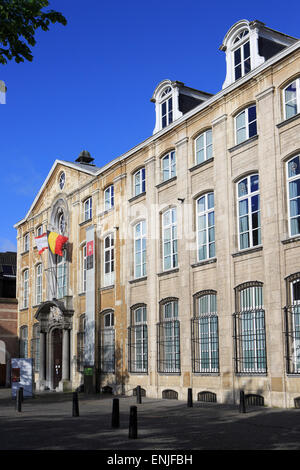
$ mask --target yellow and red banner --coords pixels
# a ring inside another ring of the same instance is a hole
[[[48,232],[48,244],[50,249],[53,254],[56,254],[60,256],[63,256],[63,252],[62,252],[64,244],[68,241],[68,237],[66,237],[55,232]]]

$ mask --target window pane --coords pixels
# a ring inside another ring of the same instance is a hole
[[[256,120],[256,106],[252,106],[248,108],[248,119],[249,123],[255,120]]]
[[[239,47],[238,49],[234,51],[234,62],[235,66],[239,64],[240,64],[241,60],[241,50]]]
[[[249,126],[249,138],[254,136],[257,135],[257,125],[255,120],[254,122],[250,123]]]
[[[296,176],[294,175],[300,174],[300,160],[299,156],[297,156],[288,162],[288,176],[291,177]]]
[[[248,58],[249,56],[250,58],[250,43],[248,42],[246,42],[243,47],[244,56],[244,60]]]

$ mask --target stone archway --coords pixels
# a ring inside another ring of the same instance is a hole
[[[41,304],[36,313],[35,318],[39,321],[40,329],[40,365],[39,378],[37,386],[39,390],[49,389],[62,391],[70,389],[72,380],[71,375],[71,341],[72,319],[74,311],[66,308],[63,302],[53,299],[52,301],[48,301]]]

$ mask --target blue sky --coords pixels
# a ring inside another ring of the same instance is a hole
[[[228,29],[239,19],[260,20],[271,28],[300,38],[299,23],[300,4],[294,1],[289,9],[280,1],[225,2],[221,1],[207,2],[188,0],[117,1],[105,2],[98,0],[50,0],[50,7],[62,12],[68,21],[68,26],[52,25],[49,32],[38,31],[36,35],[37,45],[32,49],[34,61],[17,64],[13,62],[0,66],[0,80],[4,80],[7,86],[6,105],[0,104],[0,154],[1,160],[0,183],[1,212],[0,251],[16,250],[16,231],[12,226],[24,217],[48,174],[56,158],[74,162],[82,149],[88,150],[95,159],[96,166],[101,166],[132,148],[152,134],[155,122],[154,105],[150,100],[156,85],[162,80],[167,78],[184,82],[188,86],[215,94],[222,88],[225,77],[225,54],[218,49]]]

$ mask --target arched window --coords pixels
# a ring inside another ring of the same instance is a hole
[[[235,132],[236,144],[240,144],[246,140],[257,135],[257,126],[256,109],[256,105],[252,105],[240,112],[235,118]]]
[[[214,373],[219,371],[219,350],[218,327],[217,304],[217,297],[215,291],[204,291],[194,295],[194,317],[192,320],[192,342],[193,364],[193,372],[206,373]]]
[[[172,88],[168,87],[163,90],[160,97],[161,101],[160,105],[161,107],[161,127],[163,128],[172,123],[173,121],[173,105]]]
[[[234,315],[235,360],[236,368],[236,372],[249,374],[254,373],[266,373],[267,369],[266,354],[265,314],[263,307],[263,290],[262,283],[258,282],[249,282],[235,288],[236,294],[236,311]]]
[[[35,273],[36,277],[35,278],[36,284],[35,288],[36,300],[35,299],[36,305],[37,305],[41,303],[42,301],[42,292],[43,286],[42,277],[43,273],[42,269],[42,265],[41,263],[36,266]]]
[[[160,302],[160,321],[157,326],[158,330],[157,332],[158,344],[158,372],[169,373],[176,373],[180,372],[180,323],[178,319],[178,299],[172,298],[170,299],[166,299]]]
[[[113,311],[109,311],[101,314],[100,323],[100,367],[102,372],[107,373],[115,373],[115,336],[114,319],[114,315]]]
[[[199,164],[211,158],[212,158],[212,131],[213,130],[209,129],[198,136],[195,140],[195,148],[196,164]]]
[[[162,215],[162,229],[163,251],[163,271],[167,270],[178,267],[178,258],[177,235],[177,213],[176,208],[172,208],[165,211]]]
[[[27,269],[26,268],[23,272],[23,308],[28,308],[29,302],[29,270]]]
[[[285,313],[286,339],[287,363],[287,373],[300,374],[300,273],[298,272],[290,276],[286,279],[287,285],[287,304],[284,309]]]
[[[250,72],[251,68],[250,45],[249,37],[249,33],[248,29],[244,29],[238,33],[233,41],[233,45],[232,49],[233,59],[234,75],[235,81]]]
[[[134,226],[134,278],[138,278],[146,276],[146,221],[141,221]]]
[[[240,249],[244,249],[256,246],[261,244],[260,202],[259,185],[259,177],[258,173],[253,175],[250,175],[244,178],[237,183],[238,217],[239,248]]]
[[[197,219],[196,223],[197,231],[197,257],[198,261],[200,261],[211,258],[215,257],[215,228],[214,205],[214,192],[210,192],[200,197],[196,202],[196,213]]]
[[[287,180],[288,202],[288,207],[289,229],[290,236],[295,236],[300,234],[300,154],[290,159],[287,163]]]
[[[115,280],[115,271],[114,267],[115,262],[114,245],[114,234],[110,233],[104,240],[104,286],[110,286],[114,284]]]
[[[283,91],[284,111],[284,115],[285,119],[287,119],[299,113],[300,111],[300,78],[298,78],[295,80],[286,87],[285,87]]]
[[[58,181],[60,190],[64,190],[63,189],[65,185],[66,175],[65,177],[65,172],[61,172],[59,176],[59,180]]]
[[[148,342],[147,319],[147,309],[145,304],[142,304],[131,307],[131,314],[129,332],[129,368],[130,372],[141,372],[146,373],[148,370]]]

